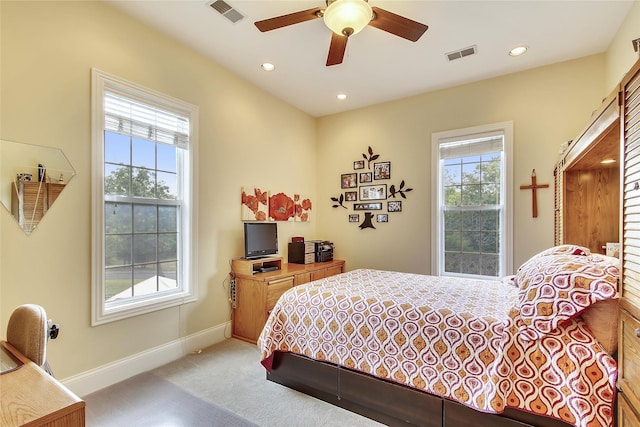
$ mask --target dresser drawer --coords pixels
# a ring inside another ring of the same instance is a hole
[[[311,272],[311,281],[319,280],[326,277],[326,269],[319,269]]]
[[[640,409],[640,321],[623,309],[620,316],[619,347],[619,364],[618,383],[629,404],[633,407]]]
[[[618,427],[640,427],[640,420],[635,412],[628,403],[623,394],[618,400]]]
[[[338,265],[338,266],[327,267],[326,272],[325,277],[328,277],[342,273],[343,267],[342,265]]]
[[[268,282],[267,287],[267,292],[266,305],[267,311],[270,311],[275,305],[281,295],[287,290],[293,287],[294,281],[294,276],[290,276],[277,280]]]
[[[305,272],[303,273],[297,274],[293,277],[295,277],[294,282],[294,286],[297,286],[311,281],[311,273],[309,272]]]

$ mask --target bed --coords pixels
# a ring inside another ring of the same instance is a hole
[[[617,259],[590,253],[588,249],[572,245],[560,245],[537,254],[519,268],[516,275],[497,281],[432,276],[368,269],[359,269],[295,287],[284,293],[272,311],[258,341],[268,378],[390,425],[409,424],[431,426],[614,426],[617,367],[613,354],[616,348],[619,263]]]

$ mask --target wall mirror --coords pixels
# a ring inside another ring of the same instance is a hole
[[[25,233],[30,235],[74,176],[75,171],[63,152],[59,149],[4,140],[0,140],[0,201],[11,214]]]

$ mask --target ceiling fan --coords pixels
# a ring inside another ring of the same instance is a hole
[[[326,66],[336,65],[343,62],[348,38],[357,33],[368,25],[414,42],[418,40],[428,28],[428,26],[377,7],[371,7],[367,0],[326,0],[327,7],[318,7],[255,22],[255,26],[262,32],[269,31],[319,18],[323,18],[326,26],[332,30],[332,36]]]

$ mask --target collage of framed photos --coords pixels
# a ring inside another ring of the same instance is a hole
[[[404,180],[398,188],[394,185],[389,184],[391,180],[391,162],[387,161],[376,162],[380,155],[375,155],[370,146],[367,154],[363,154],[363,160],[353,161],[353,172],[341,174],[340,180],[342,193],[337,197],[332,197],[331,201],[338,202],[332,206],[348,209],[346,202],[352,202],[353,213],[348,214],[348,222],[353,223],[360,223],[360,228],[375,228],[374,223],[389,223],[389,213],[402,212],[402,200],[396,200],[396,196],[406,198],[405,193],[413,189],[405,188]]]

